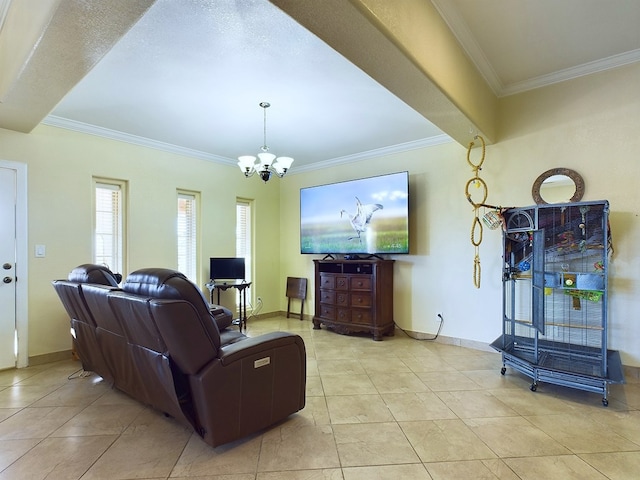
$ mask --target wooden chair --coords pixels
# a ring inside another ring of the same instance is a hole
[[[303,319],[303,315],[304,303],[306,298],[307,284],[307,278],[287,277],[286,294],[288,299],[287,312],[287,319],[292,315],[299,315],[301,321]],[[301,300],[300,314],[290,312],[292,298]]]

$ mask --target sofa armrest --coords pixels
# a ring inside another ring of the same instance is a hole
[[[214,304],[210,304],[209,309],[212,316],[218,327],[218,330],[221,331],[225,329],[231,325],[233,321],[233,315],[231,311],[227,308],[220,305]]]
[[[271,425],[304,408],[306,384],[306,353],[303,339],[294,333],[275,332],[249,338],[222,347],[218,350],[219,355],[195,374],[189,377],[195,413],[198,423],[198,430],[205,442],[214,446],[236,440]]]
[[[246,339],[221,347],[219,354],[219,360],[223,366],[227,366],[246,357],[256,355],[269,350],[297,343],[301,346],[303,359],[305,355],[304,343],[301,337],[295,334],[284,332],[272,332],[254,337],[247,337]]]

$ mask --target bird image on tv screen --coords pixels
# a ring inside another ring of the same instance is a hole
[[[348,238],[349,241],[356,238],[361,242],[362,240],[361,233],[365,232],[370,223],[372,217],[375,211],[385,208],[380,203],[363,205],[360,201],[358,197],[355,197],[356,203],[356,209],[354,215],[345,210],[341,210],[341,215],[346,214],[356,235]]]
[[[409,253],[408,198],[408,171],[300,189],[300,231],[301,253],[326,254],[388,254]]]

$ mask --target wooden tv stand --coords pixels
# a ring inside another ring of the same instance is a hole
[[[393,307],[393,260],[373,260],[314,260],[315,268],[315,314],[313,318],[314,329],[320,329],[321,324],[339,333],[366,332],[373,333],[373,340],[380,341],[383,335],[393,336],[394,332]]]

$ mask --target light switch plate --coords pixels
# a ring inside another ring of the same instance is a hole
[[[45,257],[46,255],[46,247],[47,246],[39,244],[41,245],[35,245],[35,257]]]

